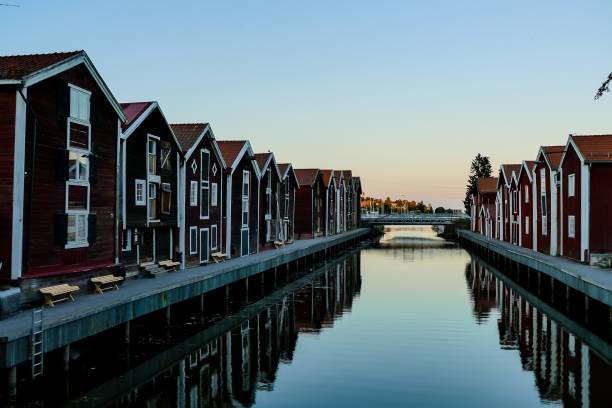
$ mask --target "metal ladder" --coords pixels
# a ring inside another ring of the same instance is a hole
[[[43,335],[43,308],[32,309],[32,324],[31,347],[32,379],[43,375],[43,358],[44,354]]]

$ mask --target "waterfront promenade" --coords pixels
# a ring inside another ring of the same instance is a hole
[[[308,240],[299,240],[282,248],[265,251],[250,256],[232,259],[222,263],[203,266],[164,274],[154,279],[136,279],[126,281],[119,290],[106,292],[102,295],[85,293],[87,289],[83,287],[74,303],[61,304],[54,308],[44,308],[44,353],[51,351],[133,320],[153,312],[168,308],[173,305],[284,265],[323,253],[334,248],[356,242],[370,234],[370,229],[362,228],[332,236]],[[30,359],[30,341],[32,320],[31,311],[26,310],[0,322],[0,368],[10,368]]]
[[[548,276],[587,296],[612,308],[612,270],[583,264],[561,257],[556,257],[544,254],[495,239],[467,230],[459,230],[458,235],[460,240],[480,249],[484,252],[488,251]]]

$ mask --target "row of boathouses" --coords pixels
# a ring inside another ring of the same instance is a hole
[[[514,164],[501,164],[497,177],[478,178],[477,183],[477,194],[472,196],[471,216],[472,220],[471,229],[488,237],[504,241],[548,255],[564,257],[587,264],[609,267],[612,259],[612,213],[609,207],[612,197],[612,135],[570,135],[564,145],[540,147],[534,159]]]
[[[249,140],[217,140],[209,122],[170,124],[157,102],[118,103],[86,53],[72,52],[0,57],[0,283],[32,289],[48,282],[55,283],[112,274],[130,277],[149,272],[153,273],[165,263],[180,269],[253,254],[267,249],[291,244],[295,240],[332,235],[356,228],[360,222],[361,181],[350,170],[322,169],[297,169],[290,163],[279,163],[273,152],[256,153]]]

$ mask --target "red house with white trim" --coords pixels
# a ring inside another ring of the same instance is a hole
[[[560,232],[558,223],[560,191],[558,173],[559,165],[564,152],[565,146],[542,146],[539,151],[535,162],[533,188],[536,200],[534,216],[534,238],[533,249],[539,252],[551,255],[558,255],[559,251],[558,241]]]
[[[274,242],[282,242],[282,221],[280,211],[280,192],[281,174],[275,158],[271,151],[266,153],[257,153],[254,155],[261,175],[259,195],[260,202],[259,205],[259,249],[262,250],[274,248]]]
[[[225,253],[227,249],[225,228],[226,214],[225,179],[224,170],[227,166],[209,123],[189,123],[187,124],[172,124],[171,126],[179,141],[184,156],[181,162],[180,174],[181,198],[179,206],[181,210],[179,216],[182,233],[179,241],[183,267],[192,267],[205,264],[210,262],[212,253],[220,252]]]
[[[295,226],[296,198],[297,192],[300,186],[294,169],[291,163],[279,163],[278,166],[281,173],[281,200],[280,211],[281,215],[283,232],[282,237],[284,243],[292,243],[295,238]]]
[[[339,207],[339,198],[337,193],[338,189],[336,178],[334,170],[327,169],[327,170],[320,170],[324,185],[326,194],[325,198],[326,204],[326,210],[325,235],[327,236],[336,234],[339,223],[340,212]]]
[[[495,237],[495,205],[497,190],[497,185],[498,179],[494,177],[482,177],[477,179],[477,194],[475,197],[475,211],[476,215],[475,230],[481,234],[490,237]]]
[[[297,239],[317,238],[325,235],[326,231],[326,212],[327,214],[326,188],[321,171],[318,169],[296,169],[295,173],[299,183],[296,199],[295,228]]]
[[[534,218],[533,214],[535,205],[534,196],[535,198],[535,193],[533,189],[533,171],[535,167],[535,161],[523,161],[518,177],[519,201],[519,221],[520,229],[519,240],[519,245],[525,248],[533,249],[533,244],[534,224],[533,222]]]
[[[125,113],[84,51],[0,57],[0,232],[0,281],[16,281],[22,278],[22,288],[29,278],[55,277],[60,281],[69,275],[77,279],[114,272],[119,262],[118,220],[119,201],[118,186],[119,171],[118,154],[121,125],[126,119]]]
[[[496,208],[497,224],[496,231],[497,235],[496,238],[507,242],[511,242],[511,204],[510,193],[513,171],[520,169],[521,164],[502,164],[500,167],[497,187]]]
[[[561,202],[562,212],[562,255],[578,261],[594,264],[601,262],[608,265],[612,256],[612,212],[609,207],[612,197],[612,135],[586,135],[582,136],[570,135],[561,162],[562,184],[563,185]]]

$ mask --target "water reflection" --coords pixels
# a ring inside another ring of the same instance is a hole
[[[318,272],[300,289],[274,299],[274,295],[250,306],[234,317],[234,327],[199,346],[194,338],[179,346],[193,349],[181,358],[168,364],[167,359],[174,353],[170,351],[154,357],[143,365],[169,365],[166,369],[158,372],[143,383],[129,387],[126,381],[119,386],[128,390],[112,401],[103,401],[107,396],[117,392],[117,382],[113,381],[83,396],[72,404],[86,406],[100,405],[121,406],[172,407],[203,407],[250,406],[255,404],[258,392],[273,391],[279,367],[292,363],[297,341],[301,333],[317,333],[333,325],[337,318],[350,311],[354,300],[361,288],[360,264],[360,254],[354,254],[339,262],[331,265]],[[127,381],[135,379],[141,367],[136,367],[121,377]],[[214,326],[196,336],[202,338],[219,330]]]
[[[610,355],[610,344],[600,344],[600,352],[595,351],[582,339],[564,327],[563,322],[554,319],[524,298],[516,286],[512,287],[508,281],[504,282],[499,274],[497,276],[478,259],[473,258],[466,268],[466,280],[472,297],[474,318],[481,324],[491,317],[495,309],[498,313],[499,344],[502,349],[516,351],[521,362],[522,369],[533,373],[535,384],[541,400],[551,403],[560,403],[565,407],[587,407],[610,406],[612,394],[610,388],[612,376],[612,366],[601,354]],[[556,313],[560,319],[567,320],[560,314]]]

